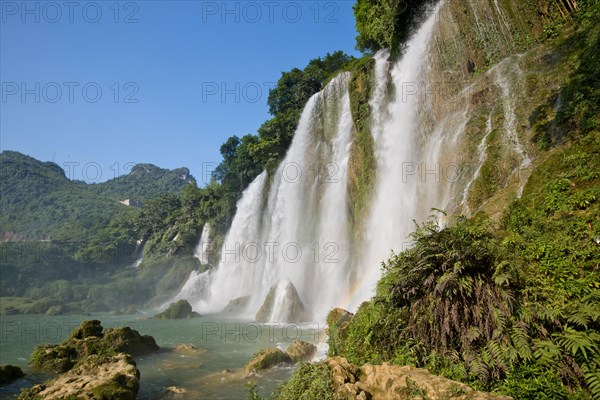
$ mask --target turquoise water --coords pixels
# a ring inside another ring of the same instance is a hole
[[[278,347],[284,349],[295,339],[303,340],[324,346],[318,342],[324,332],[321,325],[267,325],[212,316],[183,320],[154,320],[136,316],[113,316],[106,314],[95,314],[90,316],[45,316],[15,315],[0,317],[0,364],[11,364],[21,366],[28,377],[0,389],[0,398],[16,398],[21,389],[47,379],[49,375],[38,375],[27,367],[27,360],[36,346],[46,343],[59,343],[68,337],[73,329],[86,319],[99,319],[105,328],[127,326],[154,337],[163,351],[135,359],[141,374],[141,387],[137,398],[147,400],[170,398],[185,399],[245,399],[247,394],[246,382],[252,379],[257,385],[258,391],[263,395],[270,394],[279,383],[289,378],[293,370],[292,366],[278,367],[255,376],[246,377],[242,368],[259,349],[267,347]],[[206,350],[198,354],[173,352],[167,350],[179,344],[189,343]],[[184,390],[181,394],[173,395],[168,391],[169,386]]]

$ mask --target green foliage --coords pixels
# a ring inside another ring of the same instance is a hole
[[[433,221],[419,226],[413,237],[414,247],[389,259],[383,266],[384,274],[378,285],[375,298],[361,306],[355,315],[342,323],[329,320],[330,354],[346,356],[354,364],[387,362],[416,365],[484,390],[493,390],[519,398],[586,399],[600,395],[600,254],[597,241],[600,236],[600,135],[598,131],[598,40],[600,36],[597,22],[599,6],[597,2],[579,2],[580,11],[572,17],[576,22],[561,26],[553,43],[573,63],[558,100],[550,101],[549,112],[535,116],[536,141],[545,140],[555,149],[540,156],[540,162],[530,177],[522,196],[506,208],[499,225],[480,214],[469,220],[460,218],[443,230]],[[492,153],[488,171],[482,169],[482,178],[491,186],[479,188],[482,200],[497,190],[493,170],[495,157]],[[569,16],[574,10],[573,2],[561,2],[563,15]],[[497,147],[493,131],[489,140],[491,148]],[[556,7],[547,12],[560,12]]]
[[[531,176],[522,197],[506,209],[501,226],[496,227],[482,215],[469,220],[461,219],[442,231],[434,221],[420,226],[413,236],[415,246],[384,263],[384,275],[378,285],[376,298],[361,307],[345,329],[345,335],[330,335],[335,354],[346,356],[355,363],[391,361],[400,364],[413,364],[487,390],[496,390],[518,398],[585,398],[598,393],[598,374],[600,366],[600,257],[596,241],[600,234],[600,206],[594,198],[600,179],[596,171],[600,170],[600,135],[590,134],[547,157]]]
[[[323,363],[307,363],[301,362],[289,380],[279,388],[279,392],[276,398],[279,400],[310,400],[314,399],[333,400],[333,384],[331,371],[327,365]]]
[[[126,198],[142,200],[162,194],[171,193],[179,193],[190,182],[195,181],[186,169],[164,170],[149,164],[136,165],[129,174],[98,184],[90,185],[80,181],[69,180],[62,169],[56,164],[49,162],[41,162],[17,152],[5,151],[0,154],[0,206],[3,212],[0,218],[0,233],[8,240],[59,240],[83,243],[100,229],[108,224],[113,218],[135,213],[132,208],[121,205],[117,202]]]
[[[249,381],[245,384],[247,395],[246,400],[264,400],[264,398],[259,395],[257,390],[257,386],[255,382]]]
[[[372,96],[374,81],[373,75],[374,59],[370,57],[364,57],[353,62],[351,68],[352,74],[349,86],[350,94],[351,109],[355,130],[353,136],[348,174],[348,187],[351,212],[355,232],[365,218],[375,179],[376,164],[373,137],[371,133],[371,111],[369,103]]]
[[[356,39],[357,43],[357,48],[362,51],[374,51],[384,48],[388,48],[395,52],[407,38],[416,21],[420,16],[424,8],[429,2],[426,0],[358,0],[353,7],[356,23],[356,29],[359,34]]]

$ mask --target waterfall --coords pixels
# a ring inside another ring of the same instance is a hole
[[[177,298],[188,298],[195,310],[204,313],[226,311],[239,317],[255,319],[260,322],[323,321],[331,307],[344,307],[354,312],[363,301],[371,298],[381,273],[381,262],[410,246],[409,235],[415,228],[414,221],[426,220],[433,207],[453,211],[463,208],[471,185],[477,178],[486,159],[486,151],[492,127],[491,113],[477,150],[477,170],[464,174],[464,144],[467,127],[473,117],[470,86],[462,90],[455,100],[433,98],[431,86],[440,83],[431,66],[435,32],[442,3],[430,9],[421,26],[407,42],[402,58],[393,65],[388,61],[389,53],[383,49],[375,55],[374,82],[369,103],[376,170],[369,206],[363,223],[353,233],[349,215],[348,168],[354,128],[349,93],[350,73],[342,73],[309,100],[304,109],[288,153],[275,172],[262,174],[247,188],[237,206],[237,211],[221,251],[221,259],[217,268],[203,274],[193,274]],[[513,97],[509,85],[496,74],[496,83],[501,89],[507,119],[504,130],[516,152],[523,155],[522,166],[526,165],[526,154],[521,147],[516,131]]]
[[[477,148],[478,152],[478,159],[477,166],[471,179],[467,184],[464,189],[461,204],[465,208],[467,215],[470,211],[468,204],[468,199],[469,191],[474,183],[480,175],[482,167],[487,159],[487,153],[488,141],[489,137],[493,130],[492,119],[493,116],[491,112],[487,119],[486,126],[486,130],[484,135],[482,139]]]
[[[321,92],[314,95],[306,105],[287,155],[272,177],[262,174],[247,188],[237,206],[237,211],[222,248],[219,266],[209,276],[198,274],[192,275],[178,297],[189,299],[196,311],[203,312],[219,312],[233,299],[250,296],[242,316],[253,318],[272,288],[274,298],[266,321],[285,322],[293,317],[285,310],[291,306],[280,288],[287,288],[298,295],[294,297],[315,319],[322,320],[330,308],[344,296],[349,288],[349,266],[350,238],[348,225],[347,188],[347,170],[353,127],[348,88],[349,73],[343,73],[334,78]],[[196,287],[204,284],[207,276],[211,283],[200,294]]]
[[[209,261],[208,259],[209,251],[212,242],[210,238],[211,232],[211,228],[209,223],[205,223],[202,230],[200,239],[194,251],[194,257],[198,259],[202,265],[208,265]]]
[[[372,297],[376,283],[380,276],[380,263],[391,255],[392,250],[398,252],[408,245],[408,235],[414,228],[413,219],[419,220],[423,217],[422,208],[442,207],[436,200],[424,194],[424,173],[429,168],[434,168],[435,162],[425,162],[425,152],[421,152],[420,137],[420,110],[424,99],[419,92],[426,77],[426,62],[428,58],[428,47],[434,28],[440,5],[434,9],[418,31],[409,41],[402,59],[392,67],[391,74],[395,92],[394,100],[387,106],[386,114],[372,119],[372,128],[377,166],[377,176],[371,205],[371,209],[366,226],[364,249],[359,266],[356,293],[351,300],[349,308],[354,310],[364,301]],[[376,57],[376,71],[382,67],[383,60]],[[444,130],[440,129],[433,136],[437,136]],[[382,89],[376,88],[375,96]],[[430,149],[436,153],[440,149]]]

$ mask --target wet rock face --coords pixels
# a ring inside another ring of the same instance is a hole
[[[267,348],[258,352],[251,361],[246,364],[245,369],[246,373],[250,373],[255,371],[264,370],[283,363],[291,363],[292,361],[288,354],[276,348]]]
[[[314,356],[317,350],[316,346],[314,344],[302,341],[296,340],[287,348],[286,352],[291,359],[294,363],[302,361],[310,361]]]
[[[229,302],[221,312],[223,314],[237,314],[241,312],[248,305],[250,298],[250,296],[243,296],[234,299],[230,301]]]
[[[71,337],[75,339],[83,339],[89,337],[99,337],[99,338],[103,336],[103,328],[99,320],[91,320],[89,321],[85,321],[76,329],[72,333]]]
[[[304,360],[306,362],[311,360],[315,354],[317,349],[315,345],[307,342],[297,340],[292,343],[285,352],[277,348],[265,348],[258,352],[245,366],[245,372],[249,374],[256,371],[268,369],[280,364],[288,363],[286,364],[297,363]]]
[[[332,371],[332,379],[334,384],[336,398],[347,399],[400,400],[415,398],[415,395],[433,400],[450,398],[460,400],[474,399],[481,400],[508,400],[510,397],[475,391],[464,384],[431,374],[428,370],[409,366],[390,365],[386,363],[379,365],[366,364],[360,368],[350,363],[343,357],[328,358],[325,362]]]
[[[18,379],[23,377],[25,375],[19,367],[11,365],[0,365],[0,386],[6,385],[11,383]]]
[[[48,400],[70,398],[77,398],[93,400],[135,400],[139,387],[139,371],[131,357],[125,353],[114,356],[91,355],[81,360],[76,367],[52,380],[43,384],[37,385],[25,391],[20,395],[19,400],[40,399]]]
[[[106,345],[111,347],[116,352],[126,353],[134,356],[138,356],[154,352],[160,349],[153,337],[148,335],[140,335],[138,331],[134,330],[129,327],[122,327],[124,328],[107,329],[104,334],[103,338]]]
[[[187,300],[182,299],[169,305],[169,307],[165,310],[154,317],[156,319],[182,319],[199,317],[200,315],[192,310],[191,306]]]
[[[269,292],[263,304],[255,316],[256,321],[261,323],[268,322],[278,322],[282,323],[297,322],[310,322],[312,319],[312,313],[304,306],[294,285],[289,281],[284,281],[278,282],[270,288]]]

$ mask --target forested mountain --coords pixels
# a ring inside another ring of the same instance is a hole
[[[5,240],[81,240],[93,234],[117,215],[129,213],[133,211],[118,201],[131,199],[140,204],[147,200],[163,194],[180,194],[185,186],[195,181],[187,168],[171,170],[162,169],[150,164],[139,164],[134,166],[130,173],[102,183],[90,185],[80,181],[69,180],[60,166],[51,162],[43,162],[14,151],[5,151],[0,154],[0,207],[2,211],[0,218],[0,235]]]

